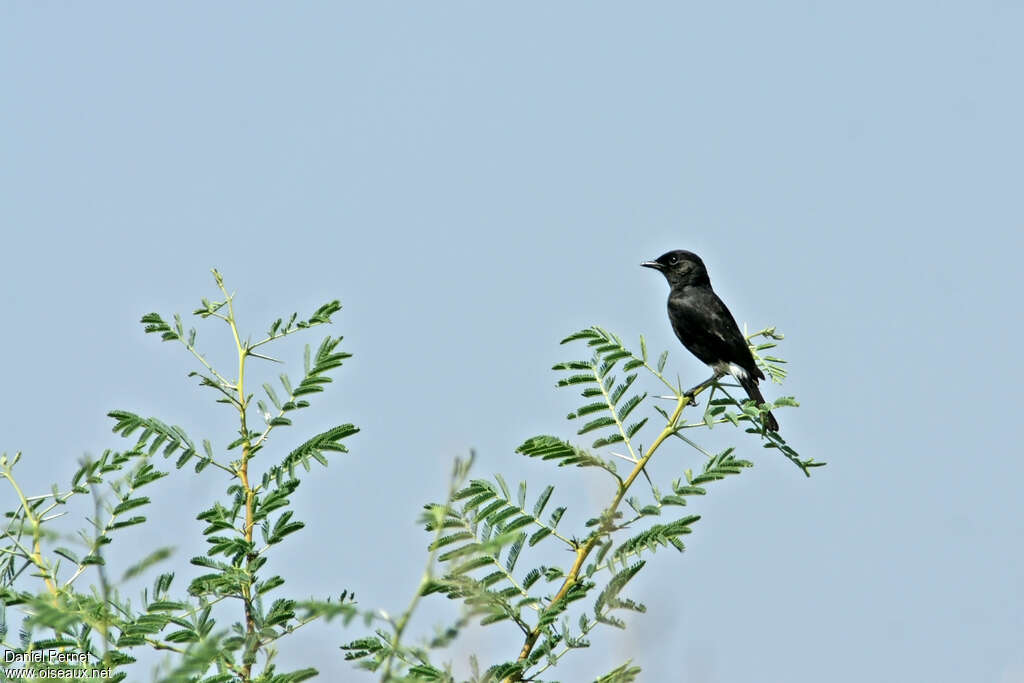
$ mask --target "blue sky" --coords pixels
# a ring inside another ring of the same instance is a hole
[[[838,681],[1024,682],[1024,525],[1018,485],[1024,472],[1019,436],[1022,208],[1024,7],[1014,2],[821,3],[775,3],[302,3],[107,3],[5,3],[0,11],[0,144],[5,390],[0,395],[0,452],[24,451],[21,477],[31,491],[68,479],[81,455],[126,446],[109,432],[108,409],[155,415],[223,446],[231,439],[230,415],[185,379],[192,365],[182,350],[146,337],[136,320],[150,310],[185,313],[214,292],[208,268],[218,267],[238,295],[239,315],[256,332],[277,316],[339,297],[345,306],[333,330],[354,355],[309,415],[280,445],[343,421],[362,427],[350,450],[300,488],[298,516],[308,523],[277,561],[293,596],[354,590],[363,606],[399,610],[420,576],[426,535],[414,523],[422,503],[441,497],[451,457],[478,449],[477,473],[550,484],[581,517],[603,501],[603,491],[578,470],[557,471],[512,453],[528,435],[572,432],[562,416],[576,406],[573,394],[555,391],[551,364],[575,355],[556,344],[564,335],[593,323],[671,351],[670,368],[695,384],[707,374],[676,342],[664,316],[665,282],[637,264],[675,247],[696,250],[741,325],[779,327],[791,376],[766,396],[796,395],[803,407],[777,414],[790,444],[830,464],[808,481],[792,465],[745,440],[731,439],[757,467],[719,486],[693,509],[703,515],[683,555],[659,553],[631,595],[649,606],[625,631],[595,634],[593,652],[565,660],[561,680],[587,680],[632,657],[648,680],[701,683]],[[181,473],[152,493],[154,525],[110,550],[112,563],[175,538],[179,574],[203,548],[195,515],[225,482]],[[285,663],[320,667],[325,680],[367,680],[342,660],[337,644],[363,634],[331,625],[302,632],[280,655]],[[500,629],[470,635],[451,656],[460,668],[468,651],[504,652]],[[225,331],[206,324],[199,336],[214,359],[228,360]],[[656,464],[665,478],[700,463],[678,448]],[[429,603],[412,625],[422,635],[447,612]],[[301,361],[301,345],[281,352],[294,370]]]

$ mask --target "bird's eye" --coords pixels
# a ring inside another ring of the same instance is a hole
[[[673,256],[673,257],[670,258],[669,262],[671,265],[675,265],[677,263],[678,259],[678,258]]]

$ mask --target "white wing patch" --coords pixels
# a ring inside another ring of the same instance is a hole
[[[719,374],[728,374],[738,379],[746,379],[748,376],[748,372],[743,368],[735,363],[718,362],[711,367]]]

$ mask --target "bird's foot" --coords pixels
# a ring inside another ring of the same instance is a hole
[[[716,373],[712,377],[684,392],[683,396],[687,398],[690,405],[695,406],[700,405],[696,399],[696,395],[702,391],[703,391],[715,383],[720,376]]]

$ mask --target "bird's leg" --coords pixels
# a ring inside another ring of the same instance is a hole
[[[707,380],[693,387],[683,394],[688,398],[689,405],[697,406],[696,394],[702,391],[716,382],[722,375],[718,373],[716,373]]]

